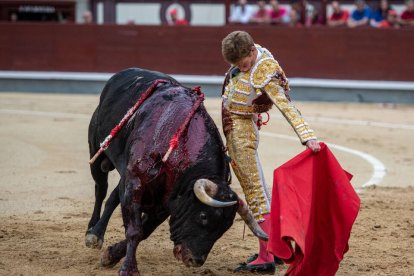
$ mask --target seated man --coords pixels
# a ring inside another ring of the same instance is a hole
[[[287,15],[287,10],[279,5],[279,2],[276,0],[271,0],[270,2],[271,8],[269,12],[269,15],[271,24],[279,24],[284,23],[283,21],[285,16]]]
[[[389,27],[389,24],[387,20],[389,12],[393,10],[389,3],[388,4],[388,0],[380,0],[380,2],[379,7],[372,12],[370,23],[371,26],[379,28],[384,28]]]
[[[93,16],[91,12],[92,11],[87,10],[85,11],[84,12],[82,16],[83,18],[83,23],[85,24],[89,24],[93,23]]]
[[[269,24],[270,22],[270,16],[266,8],[266,1],[264,0],[259,0],[257,1],[258,9],[251,18],[250,21],[250,22],[254,23],[263,24]]]
[[[339,2],[339,1],[334,0],[331,5],[333,10],[333,12],[331,16],[329,17],[327,22],[328,26],[333,27],[346,26],[349,17],[349,13],[347,10],[343,10],[340,5]]]
[[[384,24],[385,26],[383,27],[387,27],[400,28],[400,24],[398,19],[398,15],[396,11],[394,10],[389,10],[387,14],[386,24]]]
[[[170,25],[174,25],[179,26],[179,25],[183,26],[188,25],[188,23],[186,19],[182,19],[178,18],[178,12],[176,8],[174,8],[169,12],[170,18]]]
[[[363,26],[367,26],[371,17],[371,10],[366,4],[364,0],[356,0],[355,2],[356,8],[352,13],[350,18],[348,20],[348,26],[352,28],[355,27]]]
[[[406,9],[402,12],[400,20],[400,24],[403,26],[409,26],[414,27],[414,0],[406,0],[405,5],[406,5]]]
[[[300,3],[297,2],[297,1],[290,4],[290,8],[288,14],[288,18],[287,22],[289,26],[294,27],[302,27],[303,25],[301,21],[301,10]]]
[[[229,23],[238,24],[245,24],[249,23],[254,11],[252,7],[248,5],[247,4],[247,0],[239,0],[237,5],[232,9],[231,15],[229,19]]]

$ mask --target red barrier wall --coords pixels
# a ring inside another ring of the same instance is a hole
[[[167,73],[184,74],[221,75],[229,68],[221,56],[221,40],[230,31],[241,28],[251,33],[257,42],[271,50],[287,73],[288,77],[301,77],[347,79],[414,81],[414,29],[382,30],[369,28],[357,29],[334,29],[326,27],[300,28],[290,28],[266,26],[187,27],[99,25],[0,23],[0,70],[114,72],[129,67],[139,67],[162,71]]]

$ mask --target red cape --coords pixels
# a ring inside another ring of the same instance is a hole
[[[352,226],[357,216],[360,205],[360,200],[350,182],[352,175],[344,171],[332,153],[326,145],[321,142],[321,151],[315,155],[309,148],[275,170],[272,196],[271,217],[271,227],[269,236],[268,249],[271,253],[290,264],[286,275],[326,276],[335,275],[344,254],[348,249],[348,242]]]

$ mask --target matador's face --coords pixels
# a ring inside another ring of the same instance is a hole
[[[241,72],[248,72],[254,65],[256,61],[257,55],[257,50],[253,45],[252,48],[248,56],[244,57],[234,64],[237,68],[239,68]]]

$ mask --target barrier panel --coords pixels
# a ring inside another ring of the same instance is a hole
[[[37,24],[15,23],[0,23],[0,70],[29,71],[94,72],[114,72],[130,67],[141,67],[173,74],[200,75],[223,75],[229,67],[221,58],[221,40],[230,32],[237,29],[242,29],[251,33],[256,42],[269,49],[285,70],[288,77],[322,78],[328,79],[381,80],[414,81],[414,57],[411,52],[414,41],[414,29],[381,29],[363,28],[357,29],[318,27],[304,28],[296,28],[265,26],[236,26],[214,27],[166,26],[87,25],[41,23]]]

